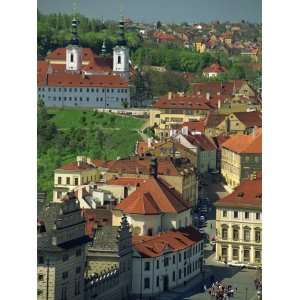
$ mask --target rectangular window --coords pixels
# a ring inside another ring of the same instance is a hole
[[[81,281],[77,280],[75,282],[75,288],[74,295],[76,296],[80,295],[80,282]]]
[[[223,210],[223,216],[224,218],[227,217],[227,210]]]
[[[119,54],[117,63],[120,64],[121,64],[121,56]]]
[[[75,178],[74,182],[75,180],[75,185],[77,186],[79,182],[79,180],[80,179],[76,178]]]
[[[81,271],[81,267],[80,266],[76,268],[76,274],[79,274]]]
[[[170,258],[166,257],[164,259],[164,265],[165,267],[169,265],[169,259]]]
[[[184,260],[186,260],[186,251],[184,251]]]
[[[38,280],[41,281],[43,281],[44,277],[44,275],[43,274],[39,274],[38,276]]]
[[[62,182],[62,178],[60,177],[58,177],[58,184],[61,184]]]
[[[61,199],[62,195],[62,193],[63,192],[59,191],[57,193],[57,199]]]
[[[245,219],[249,219],[249,212],[245,212]]]
[[[260,263],[261,261],[261,251],[259,250],[255,250],[255,262],[256,262]]]
[[[91,88],[91,92],[94,92],[94,88]]]
[[[175,264],[175,255],[173,255],[173,264]]]
[[[179,271],[179,279],[181,279],[182,272],[180,268]]]
[[[69,92],[72,92],[72,88],[69,88]]]
[[[159,261],[160,260],[157,260],[156,265],[156,266],[158,270],[160,266]]]
[[[239,258],[239,249],[237,248],[233,248],[232,250],[232,254],[233,260],[237,260],[238,262]]]
[[[67,287],[62,287],[61,296],[61,300],[67,300]]]
[[[145,262],[144,265],[144,269],[145,271],[149,271],[150,269],[150,262]]]
[[[89,92],[89,88],[88,89],[87,87],[86,92]]]
[[[173,271],[173,277],[172,275],[173,279],[172,277],[173,281],[175,281],[175,271]]]
[[[248,249],[244,249],[244,260],[245,262],[249,262],[250,258],[250,250]]]
[[[89,97],[86,97],[86,101],[88,102],[89,101]]]
[[[233,228],[233,240],[235,241],[239,240],[239,229],[237,228]]]
[[[248,229],[244,229],[244,241],[249,242],[250,240],[250,230]]]
[[[68,277],[68,272],[63,272],[62,275],[62,279],[67,279]]]
[[[40,264],[44,264],[44,257],[43,256],[39,256],[38,259],[38,263]]]
[[[181,262],[181,253],[177,254],[179,255],[179,262]]]
[[[256,243],[260,243],[261,241],[261,231],[260,230],[256,230],[255,233],[255,239]]]
[[[67,177],[66,180],[66,184],[69,185],[70,185],[70,177]]]
[[[156,286],[159,287],[159,276],[157,276],[156,279]]]
[[[69,97],[69,101],[72,101],[72,97]]]
[[[258,211],[256,214],[256,220],[260,220],[260,213]]]
[[[234,218],[238,218],[238,211],[234,211]]]
[[[150,288],[150,279],[148,278],[144,278],[144,289],[146,289]]]

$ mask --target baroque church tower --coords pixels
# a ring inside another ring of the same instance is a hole
[[[72,37],[69,45],[67,46],[66,51],[66,69],[67,71],[76,72],[80,72],[81,64],[81,49],[79,45],[78,33],[78,29],[79,21],[74,17],[72,21]]]
[[[119,23],[118,39],[117,44],[114,48],[113,51],[113,73],[118,75],[127,80],[129,79],[129,50],[126,45],[125,35],[124,28],[124,21],[121,19]]]

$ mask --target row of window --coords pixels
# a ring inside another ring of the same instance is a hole
[[[243,240],[246,242],[250,242],[251,238],[251,229],[247,227],[246,226],[243,230]],[[232,230],[232,238],[235,242],[236,241],[240,240],[240,231],[238,227],[234,227]],[[261,229],[255,229],[255,241],[256,243],[260,243],[261,241]],[[222,240],[227,240],[228,238],[228,229],[227,227],[223,227],[221,232]]]
[[[85,179],[83,176],[81,179],[82,184],[97,180],[97,175],[95,175],[93,176],[88,177],[88,175]],[[65,179],[65,183],[66,185],[70,185],[71,183],[71,179],[70,177],[66,177]],[[59,176],[57,178],[57,184],[62,185],[60,184],[64,184],[62,182],[62,178],[63,177]],[[75,177],[74,180],[74,185],[79,185],[79,178]],[[100,179],[100,175],[98,178]]]
[[[232,260],[237,261],[243,260],[245,262],[250,262],[250,251],[252,251],[248,248],[244,248],[243,251],[243,256],[242,260],[240,257],[240,253],[239,248],[232,248]],[[228,248],[226,247],[222,247],[221,252],[221,257],[219,257],[219,260],[227,260],[228,256]],[[255,249],[254,255],[254,259],[256,263],[260,263],[261,261],[261,250],[257,249]]]
[[[187,265],[183,270],[183,277],[185,277],[199,269],[201,269],[201,264],[200,260],[196,260],[198,261],[195,261],[191,264]],[[144,280],[144,289],[149,289],[151,285],[151,278],[147,277],[145,277]],[[158,276],[156,276],[156,287],[159,287],[160,285],[160,277]],[[178,278],[179,280],[182,279],[182,269],[179,269],[178,272]],[[172,274],[172,281],[175,282],[176,278],[176,271],[173,271]],[[168,275],[166,275],[161,277],[161,280],[166,280],[166,278],[168,282]]]
[[[72,299],[72,297],[68,298],[67,287],[68,286],[64,286],[63,288],[62,286],[60,300],[65,300]],[[75,280],[74,291],[74,296],[76,296],[80,295],[80,282],[79,280]],[[39,289],[38,291],[38,295],[42,295],[43,294],[43,290]]]
[[[73,101],[78,101],[78,100],[82,102],[82,101],[86,101],[89,102],[90,98],[88,97],[73,97],[60,97],[52,96],[54,97],[48,96],[48,100],[52,101],[50,100],[57,101],[55,100],[61,101],[65,101],[69,100],[70,101],[75,100]],[[99,101],[102,102],[104,100],[103,97],[97,97],[96,100],[98,103]],[[127,101],[127,98],[120,98],[121,101]],[[39,96],[44,99],[45,97],[45,95],[43,94]],[[118,103],[119,99],[118,97],[117,97],[115,99]]]
[[[194,246],[187,250],[183,252],[184,260],[198,253],[202,250],[203,250],[202,247],[203,244],[197,244],[199,245],[194,245]],[[151,267],[151,265],[149,261],[145,261],[147,262],[144,262],[144,270],[146,271],[150,271]],[[163,264],[164,262],[164,267],[170,266],[169,265],[169,263],[170,257],[164,257]],[[178,253],[178,262],[181,262],[182,260],[182,253]],[[176,257],[175,253],[172,257],[172,263],[175,264],[176,262]],[[160,262],[158,259],[156,262],[156,269],[159,269],[160,267]]]
[[[236,211],[235,210],[233,215],[235,219],[238,219],[241,213],[242,215],[243,213],[243,212]],[[223,218],[227,218],[228,216],[228,212],[227,210],[223,210],[222,212],[222,216]],[[246,219],[250,219],[250,213],[251,212],[247,211],[245,213],[244,211],[244,218]],[[260,212],[256,212],[255,214],[255,218],[256,220],[260,220],[261,216],[261,213]]]
[[[62,90],[65,92],[93,92],[91,93],[95,92],[97,93],[102,89],[96,88],[86,88],[84,91],[83,88],[53,88],[47,87],[48,92],[52,92],[50,91],[56,92],[56,89],[59,91],[57,92],[62,92]],[[105,93],[105,90],[108,94],[109,92],[114,93],[116,90],[116,93],[128,93],[128,89],[108,89],[110,88],[104,89],[103,87],[102,92]],[[44,88],[39,87],[38,90],[39,91],[44,91],[47,89],[43,87]]]

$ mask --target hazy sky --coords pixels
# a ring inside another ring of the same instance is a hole
[[[263,0],[37,0],[39,10],[43,13],[57,12],[68,13],[72,13],[74,1],[77,3],[77,10],[84,16],[108,19],[119,19],[120,13],[120,7],[122,7],[122,14],[137,21],[153,22],[159,20],[166,22],[174,22],[178,23],[184,21],[191,22],[219,20],[220,21],[239,21],[243,19],[252,22],[261,22],[261,1]]]

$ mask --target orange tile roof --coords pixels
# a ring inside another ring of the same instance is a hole
[[[70,171],[83,170],[92,169],[96,168],[96,165],[93,160],[92,163],[93,164],[90,164],[86,162],[81,162],[79,165],[77,162],[73,162],[65,164],[57,169],[58,170],[66,170]]]
[[[256,133],[245,135],[237,134],[232,136],[226,141],[222,144],[222,148],[225,148],[237,153],[246,153],[261,154],[262,152],[262,131],[261,129],[257,129]]]
[[[234,190],[234,192],[217,201],[215,205],[218,207],[233,207],[262,208],[262,181],[261,172],[257,172],[256,179],[250,179],[242,180],[240,185]]]
[[[166,213],[178,213],[191,208],[190,204],[184,201],[179,193],[175,191],[175,189],[170,187],[167,183],[160,178],[150,177],[152,178],[148,179],[143,183],[132,193],[120,203],[115,208],[121,210],[125,213],[130,214],[139,214],[146,215]]]
[[[215,128],[217,126],[225,120],[226,116],[225,114],[213,113],[209,113],[205,121],[205,127],[208,128]]]
[[[169,249],[174,252],[186,249],[201,241],[201,234],[193,227],[190,226],[188,227],[161,233],[157,235],[153,236],[133,236],[132,241],[134,249],[142,255],[142,257],[157,257],[163,254],[164,250],[168,248]]]

